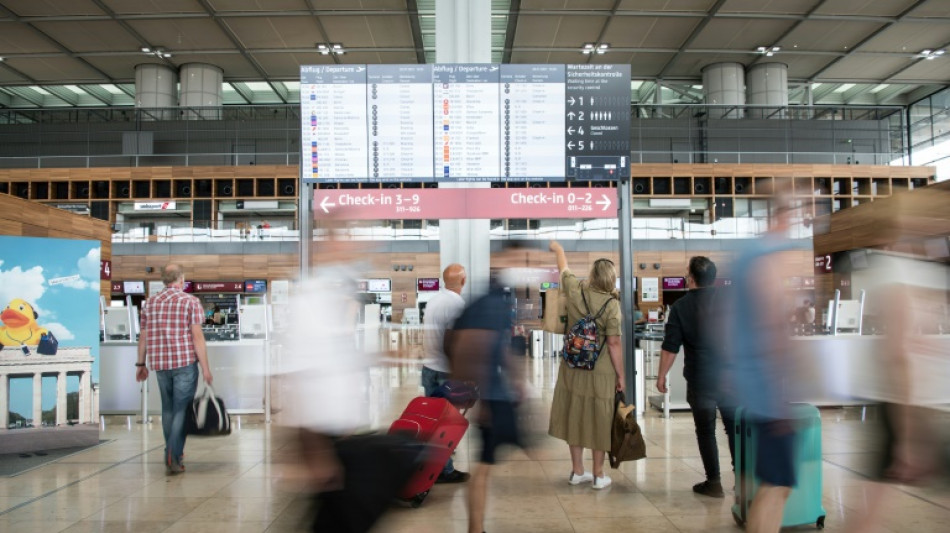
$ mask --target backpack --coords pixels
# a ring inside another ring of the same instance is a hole
[[[600,318],[607,306],[613,298],[607,300],[595,316],[591,314],[583,289],[581,289],[581,295],[584,303],[586,314],[565,332],[564,347],[561,354],[569,367],[587,370],[592,370],[606,343],[598,344],[598,329],[596,321]]]

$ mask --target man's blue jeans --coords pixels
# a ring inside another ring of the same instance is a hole
[[[447,380],[449,375],[446,373],[434,370],[425,366],[422,366],[421,380],[425,396],[431,397],[438,388]],[[451,456],[442,471],[442,475],[447,475],[455,470]]]
[[[163,431],[166,447],[164,460],[167,466],[172,461],[181,462],[186,438],[185,424],[186,410],[193,403],[196,391],[198,378],[198,371],[196,362],[192,364],[174,369],[155,371],[162,403],[162,421]]]

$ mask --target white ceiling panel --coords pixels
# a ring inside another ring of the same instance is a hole
[[[134,83],[135,75],[135,66],[139,64],[148,63],[152,63],[170,65],[153,58],[150,59],[143,55],[126,55],[128,56],[110,57],[100,57],[94,56],[85,58],[88,63],[109,75],[111,79],[117,80],[120,83]],[[171,68],[177,70],[177,66],[171,65]]]
[[[907,58],[890,56],[876,56],[873,61],[866,61],[867,58],[853,57],[844,58],[829,68],[821,74],[820,79],[843,80],[863,80],[872,81],[882,79],[901,68],[910,64],[911,60]]]
[[[236,53],[224,54],[199,54],[180,54],[173,57],[174,63],[179,66],[190,63],[200,63],[213,65],[222,69],[225,74],[225,79],[236,78],[242,79],[255,78],[260,78],[260,75],[254,67],[241,55]]]
[[[384,45],[373,43],[376,37],[373,33],[373,27],[378,28],[379,24],[387,22],[396,26],[401,33],[400,46],[412,46],[408,17],[398,16],[365,17],[357,16],[321,16],[320,20],[327,33],[330,42],[342,43],[345,47],[356,48],[368,48],[378,46],[395,46],[391,42],[395,38],[394,34],[381,34],[382,39],[388,43]],[[372,23],[368,19],[376,19]]]
[[[801,15],[806,13],[816,5],[817,0],[727,0],[720,9],[719,13],[753,13],[784,14]]]
[[[703,29],[690,46],[695,49],[717,49],[754,50],[757,46],[774,44],[774,40],[794,25],[794,20],[762,20],[714,19]]]
[[[929,0],[927,3],[913,10],[909,15],[915,17],[941,17],[946,18],[950,17],[950,3],[945,0]]]
[[[139,14],[166,13],[205,13],[199,2],[192,0],[103,0],[103,3],[110,9],[118,15]]]
[[[522,0],[521,5],[521,9],[557,9],[580,10],[610,10],[613,6],[613,0]]]
[[[313,2],[316,9],[321,10],[352,10],[356,9],[367,10],[406,10],[406,5],[405,0],[318,0]]]
[[[679,48],[702,19],[696,18],[656,18],[634,17],[615,17],[606,32],[604,40],[615,47],[621,47],[632,46],[644,48]]]
[[[370,16],[363,17],[368,27],[374,46],[385,48],[390,47],[413,47],[413,38],[410,24],[410,20],[408,16]]]
[[[267,49],[280,48],[306,48],[314,47],[316,42],[323,42],[315,17],[307,16],[303,17],[232,17],[223,19],[244,47],[254,49],[263,48]]]
[[[99,15],[103,12],[90,0],[70,0],[66,1],[58,0],[4,0],[3,4],[6,8],[20,16],[39,16],[44,15],[48,16],[53,15],[61,16],[78,15]]]
[[[233,48],[233,44],[213,20],[209,19],[180,19],[176,20],[131,20],[127,22],[153,46],[162,46],[171,51]]]
[[[649,12],[656,11],[660,11],[684,13],[701,11],[706,13],[716,2],[716,0],[622,0],[618,10],[640,11]]]
[[[16,53],[36,53],[59,52],[59,48],[54,45],[44,38],[37,32],[24,25],[11,22],[0,21],[0,56]]]
[[[54,38],[69,49],[76,52],[98,52],[119,50],[128,52],[139,51],[141,44],[115,21],[89,21],[79,24],[72,22],[49,22],[37,23],[36,27]]]
[[[285,11],[308,10],[307,3],[303,0],[209,0],[209,3],[216,12],[229,11],[259,12],[264,11]]]
[[[101,74],[79,61],[66,57],[47,57],[45,58],[34,58],[27,61],[11,61],[11,66],[22,72],[31,78],[41,83],[59,83],[63,80],[74,82],[86,80],[93,81],[101,79]]]
[[[784,47],[796,47],[800,50],[845,52],[870,34],[883,26],[881,23],[852,21],[826,20],[809,20],[801,23],[786,37],[779,43]]]
[[[395,52],[347,52],[342,58],[342,63],[349,64],[397,64],[416,63],[416,58],[415,51],[407,51],[403,52],[397,51]]]
[[[950,84],[950,58],[941,58],[933,60],[921,60],[911,65],[905,70],[896,75],[893,79],[895,82],[906,81],[918,82],[920,80],[929,80],[934,79],[943,80],[940,84],[945,85]]]
[[[670,68],[667,73],[667,77],[674,78],[702,79],[702,68],[707,65],[722,62],[736,62],[744,64],[748,64],[754,56],[750,54],[681,54],[678,59]]]
[[[565,17],[555,16],[537,16],[521,15],[518,19],[514,42],[514,47],[549,47],[554,45],[556,36],[560,25],[565,23]],[[592,38],[597,38],[595,34]]]
[[[559,25],[555,38],[555,46],[574,47],[580,48],[585,42],[597,41],[596,40],[607,20],[607,17],[593,16],[572,16],[565,19],[563,23]]]
[[[638,77],[654,77],[655,73],[660,71],[673,56],[673,54],[645,53],[632,54],[628,61],[631,65],[631,76],[635,78]]]
[[[895,24],[862,46],[861,51],[895,52],[895,51],[904,52],[912,55],[926,49],[940,48],[950,41],[950,24],[943,22],[913,23]]]
[[[797,80],[810,79],[810,77],[837,58],[835,56],[817,55],[809,55],[795,54],[794,52],[784,53],[774,56],[777,62],[785,63],[788,67],[788,78]]]
[[[816,14],[829,15],[852,15],[881,16],[892,17],[896,16],[914,4],[917,0],[826,0],[816,12]]]

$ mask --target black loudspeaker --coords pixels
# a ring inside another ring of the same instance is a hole
[[[697,194],[705,194],[706,190],[705,186],[702,182],[698,182],[694,184],[694,193]]]
[[[734,187],[735,193],[739,194],[743,192],[744,190],[744,185],[741,183],[736,183]]]
[[[715,193],[718,195],[726,195],[730,193],[729,186],[729,180],[726,178],[715,178]]]
[[[233,186],[231,180],[221,180],[215,182],[216,196],[233,196]]]
[[[109,183],[105,181],[97,181],[93,183],[93,187],[95,198],[109,198]]]
[[[633,183],[633,192],[636,194],[646,194],[649,189],[649,178],[634,178]]]
[[[296,190],[294,183],[290,182],[282,181],[280,188],[281,195],[286,196],[292,196],[295,194]]]
[[[254,179],[238,179],[237,182],[237,196],[248,197],[254,196]]]
[[[93,218],[109,221],[109,202],[105,201],[93,201],[90,205],[90,213]]]
[[[120,196],[125,198],[129,197],[130,191],[129,187],[125,186],[124,186],[120,188]]]
[[[16,186],[16,196],[21,197],[19,198],[27,199],[29,195],[29,183],[17,183]]]
[[[195,182],[195,196],[205,198],[212,196],[211,195],[212,184],[210,180],[199,180]]]
[[[190,197],[192,191],[190,182],[184,181],[176,181],[175,186],[175,195],[178,197]]]

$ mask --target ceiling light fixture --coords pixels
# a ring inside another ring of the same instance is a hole
[[[609,48],[609,43],[601,43],[597,44],[593,43],[585,43],[580,51],[582,54],[589,55],[594,53],[599,54],[603,54],[607,52]]]
[[[944,50],[935,50],[925,49],[918,54],[917,57],[922,58],[928,60],[932,60],[938,57],[942,56],[947,52]]]
[[[152,47],[144,46],[139,49],[143,54],[161,59],[167,59],[172,57],[172,54],[166,50],[162,47]]]
[[[765,46],[760,46],[756,48],[756,52],[763,55],[767,57],[772,57],[776,53],[777,53],[781,50],[781,46],[773,46],[769,47]]]
[[[346,53],[345,49],[342,44],[338,43],[317,43],[317,48],[321,55],[327,55],[331,54],[338,55],[342,55]]]

